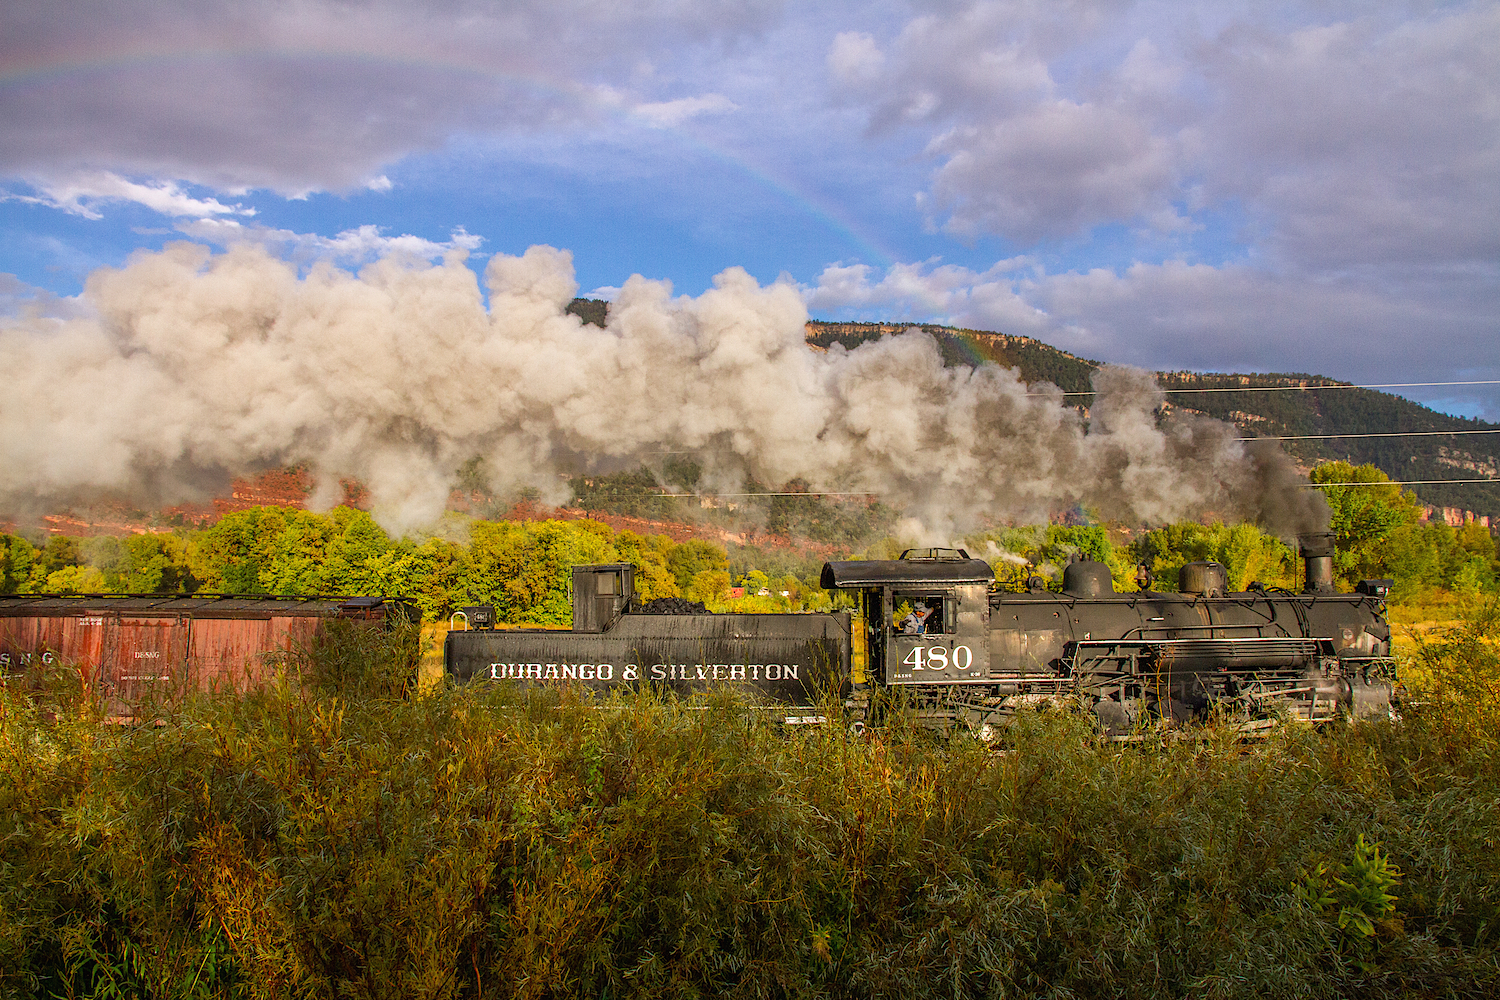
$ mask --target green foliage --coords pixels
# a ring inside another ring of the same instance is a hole
[[[394,683],[372,692],[359,662],[397,664],[401,656],[356,625],[307,651],[307,682],[233,699],[191,701],[150,727],[105,730],[65,705],[47,713],[12,689],[0,693],[0,996],[285,997],[1069,996],[1079,998],[1490,995],[1500,986],[1500,732],[1499,705],[1424,696],[1395,722],[1284,730],[1255,745],[1211,726],[1162,743],[1102,744],[1084,719],[1060,713],[1023,713],[995,747],[923,732],[898,713],[885,728],[857,740],[842,726],[786,728],[720,695],[685,704],[642,696],[594,701],[575,690],[448,689],[408,700]],[[1444,672],[1493,637],[1500,613],[1480,608],[1480,617],[1431,647],[1428,666]],[[1494,679],[1493,649],[1473,673]]]
[[[1230,590],[1243,590],[1252,582],[1293,589],[1300,560],[1291,548],[1252,525],[1242,524],[1231,527],[1222,524],[1204,525],[1186,522],[1155,530],[1138,540],[1134,547],[1139,559],[1151,566],[1157,590],[1173,591],[1177,590],[1181,566],[1194,561],[1216,561],[1227,567]]]
[[[606,324],[609,303],[605,300],[581,298],[574,298],[566,308],[566,312],[577,316],[585,323],[603,328]]]
[[[896,511],[864,497],[854,499],[807,495],[784,495],[806,493],[811,487],[802,479],[793,479],[765,501],[766,531],[773,535],[808,540],[816,543],[854,545],[870,537],[890,530],[896,519]]]
[[[541,522],[475,522],[471,528],[468,594],[473,602],[494,605],[499,621],[543,625],[568,625],[571,621],[570,585],[572,565],[620,561],[611,543],[613,532],[607,526],[591,521],[545,521]]]
[[[1354,957],[1363,971],[1372,972],[1376,967],[1369,961],[1377,945],[1376,934],[1398,932],[1392,922],[1398,898],[1393,891],[1400,882],[1401,873],[1381,850],[1378,842],[1367,842],[1362,832],[1357,837],[1348,862],[1319,862],[1295,889],[1298,899],[1320,916],[1331,919],[1337,929],[1340,952]]]
[[[45,581],[37,590],[47,593],[68,594],[78,594],[101,593],[109,589],[103,573],[94,567],[70,565],[47,574]]]
[[[1135,567],[1128,552],[1117,549],[1109,540],[1107,531],[1103,526],[1045,525],[994,529],[966,537],[964,541],[965,550],[990,562],[999,586],[1012,589],[1022,587],[1029,576],[1040,575],[1055,588],[1061,586],[1065,567],[1074,557],[1102,562],[1109,566],[1115,591],[1135,591]]]
[[[731,585],[729,572],[722,570],[703,570],[694,575],[685,593],[687,599],[704,603],[712,610],[717,609],[722,610]]]
[[[332,698],[355,699],[404,698],[414,690],[419,652],[420,630],[418,623],[397,621],[386,628],[355,620],[336,619],[323,623],[307,647],[293,651],[290,658],[291,676],[309,680],[316,690]]]
[[[34,546],[23,537],[7,534],[0,534],[0,593],[9,594],[25,590],[38,556]]]
[[[728,566],[727,554],[723,548],[701,539],[692,539],[674,547],[667,555],[667,565],[673,574],[682,593],[686,595],[693,585],[696,578],[701,572],[725,570]]]
[[[38,561],[39,568],[47,574],[72,566],[78,565],[81,560],[81,549],[79,540],[68,536],[54,535],[48,539],[41,552]]]
[[[630,562],[634,567],[637,587],[641,600],[648,601],[660,598],[681,597],[681,590],[668,559],[673,550],[679,547],[664,535],[642,536],[630,531],[622,531],[614,538],[614,545],[621,561]]]
[[[635,517],[686,521],[691,509],[684,498],[662,496],[662,487],[655,473],[643,467],[633,471],[576,477],[570,483],[574,493],[573,505],[585,511],[619,514]]]
[[[1309,475],[1311,482],[1324,485],[1322,491],[1332,511],[1331,529],[1336,535],[1335,574],[1346,584],[1350,585],[1359,579],[1375,576],[1380,560],[1381,543],[1399,528],[1416,524],[1420,514],[1420,506],[1412,496],[1390,482],[1389,476],[1372,465],[1352,466],[1346,462],[1331,462],[1317,466]]]

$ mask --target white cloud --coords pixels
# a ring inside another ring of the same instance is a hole
[[[222,246],[253,244],[275,249],[296,258],[324,258],[347,262],[369,261],[391,256],[433,260],[442,259],[455,252],[472,253],[482,245],[483,238],[460,227],[454,230],[447,241],[434,241],[408,234],[385,236],[377,225],[367,225],[341,232],[332,237],[254,226],[245,226],[233,220],[205,219],[178,226],[180,232],[194,238]]]
[[[1048,102],[1002,122],[956,129],[932,140],[927,152],[943,160],[933,179],[928,208],[946,216],[946,229],[966,237],[995,232],[1027,245],[1052,235],[1081,231],[1103,222],[1134,219],[1164,207],[1166,191],[1173,178],[1172,144],[1153,134],[1138,118],[1112,108],[1063,100]]]
[[[1494,261],[1500,248],[1500,73],[1500,6],[1488,3],[1417,5],[1296,4],[1272,9],[1228,3],[1198,5],[1187,19],[1177,7],[1156,3],[1001,3],[974,0],[922,9],[882,49],[866,31],[840,32],[824,56],[842,106],[861,102],[871,139],[918,139],[935,166],[917,202],[931,224],[966,238],[997,234],[1021,248],[1085,236],[1099,226],[1126,225],[1152,238],[1199,229],[1195,214],[1230,209],[1256,227],[1234,237],[1305,266],[1345,269],[1384,261],[1400,265],[1450,260]]]
[[[880,274],[865,265],[830,265],[803,294],[812,314],[941,322],[957,326],[1031,336],[1084,357],[1154,369],[1310,372],[1366,383],[1462,379],[1500,379],[1500,362],[1493,359],[1493,317],[1500,309],[1500,295],[1491,287],[1476,294],[1460,276],[1420,292],[1349,278],[1333,281],[1296,274],[1281,274],[1240,264],[1216,266],[1178,261],[1048,274],[1024,258],[1002,261],[986,271],[937,264],[897,265]],[[1462,410],[1500,416],[1500,395],[1490,386],[1461,390]],[[1418,334],[1441,330],[1439,338]]]
[[[239,205],[226,205],[213,198],[194,198],[173,181],[139,183],[106,171],[70,175],[62,179],[36,182],[39,196],[13,196],[20,200],[43,204],[91,219],[102,218],[97,206],[113,202],[136,203],[168,216],[202,218],[230,215],[253,216],[256,210]]]
[[[938,322],[957,326],[1056,339],[1068,329],[1021,295],[1036,267],[1027,257],[1002,260],[983,272],[934,260],[919,264],[896,264],[880,274],[867,265],[830,265],[824,268],[815,284],[802,290],[811,314],[823,316],[846,314],[867,318],[882,317],[899,322]]]
[[[32,286],[10,273],[0,273],[0,318],[12,320],[31,321],[51,319],[70,319],[88,314],[88,309],[79,299],[62,297],[49,290]]]
[[[652,126],[660,128],[673,127],[698,116],[708,114],[723,114],[737,110],[737,105],[721,94],[712,93],[693,97],[661,102],[649,102],[633,105],[632,112]]]
[[[866,33],[850,31],[839,33],[831,44],[826,57],[826,64],[834,79],[844,85],[868,84],[878,80],[885,65],[885,56],[872,36]]]
[[[1239,31],[1223,35],[1201,53],[1197,70],[1220,97],[1214,113],[1203,120],[1205,181],[1217,198],[1242,198],[1266,229],[1269,246],[1302,266],[1336,269],[1389,264],[1402,268],[1457,261],[1494,263],[1500,249],[1500,75],[1500,8],[1492,4],[1461,5],[1392,25],[1369,19],[1309,26],[1283,33]]]
[[[1269,5],[1219,0],[1184,7],[1158,0],[954,0],[866,6],[713,0],[450,2],[368,1],[354,18],[338,0],[63,5],[17,0],[0,12],[0,63],[36,78],[0,100],[0,176],[37,179],[27,194],[65,210],[98,216],[111,204],[147,204],[205,240],[274,243],[279,254],[372,257],[391,249],[431,258],[469,244],[361,228],[325,238],[250,225],[247,192],[390,191],[397,158],[433,150],[469,171],[468,149],[541,159],[576,187],[538,181],[515,196],[555,198],[600,180],[633,204],[627,223],[602,219],[598,245],[577,247],[587,260],[618,254],[590,283],[661,265],[689,282],[685,251],[637,248],[730,225],[683,208],[729,200],[717,178],[660,168],[674,137],[648,130],[693,121],[712,150],[850,224],[916,256],[963,253],[969,270],[935,261],[880,271],[833,265],[807,293],[816,310],[857,309],[1035,334],[1102,359],[1225,367],[1318,367],[1380,381],[1407,365],[1435,372],[1450,357],[1490,358],[1500,287],[1500,6],[1490,2],[1376,4],[1315,0]],[[976,252],[943,247],[949,235],[1049,263],[985,268]],[[844,244],[813,258],[745,242],[767,273],[852,252]],[[477,213],[515,205],[510,190],[465,203],[438,179],[428,188]],[[121,58],[84,74],[66,69],[75,51],[111,51]],[[607,164],[587,150],[625,150]]]

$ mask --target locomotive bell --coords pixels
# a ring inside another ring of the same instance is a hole
[[[1179,590],[1186,594],[1198,594],[1207,597],[1224,597],[1227,591],[1227,570],[1222,564],[1212,561],[1196,561],[1182,565],[1179,574]]]
[[[1065,567],[1063,577],[1063,590],[1067,593],[1083,597],[1097,597],[1114,593],[1111,574],[1106,564],[1090,560],[1078,560]]]

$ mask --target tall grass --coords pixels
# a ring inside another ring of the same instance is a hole
[[[1496,620],[1478,617],[1423,655],[1448,689],[1386,721],[1316,732],[1295,724],[1252,746],[1212,727],[1154,745],[1102,743],[1081,717],[1023,714],[996,746],[929,733],[899,717],[860,739],[838,726],[784,729],[722,696],[690,704],[643,696],[593,701],[576,692],[480,688],[409,696],[406,658],[358,648],[368,631],[316,651],[317,683],[290,683],[246,698],[187,702],[147,728],[99,727],[68,689],[0,695],[0,989],[5,996],[300,997],[803,997],[1491,996],[1500,984],[1500,793],[1494,660],[1482,660]]]

